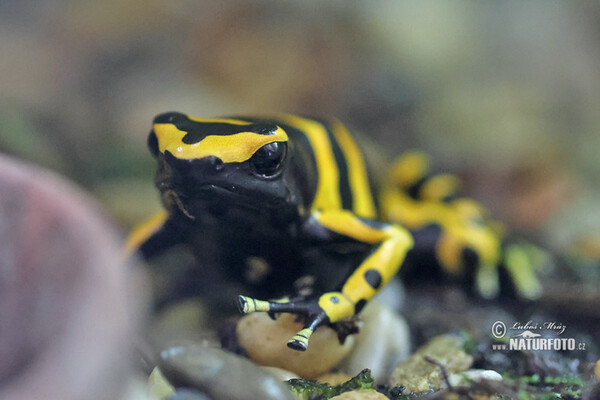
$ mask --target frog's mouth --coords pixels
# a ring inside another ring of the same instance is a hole
[[[210,184],[204,184],[194,189],[194,192],[199,200],[206,202],[204,203],[208,206],[215,206],[223,208],[226,204],[230,208],[250,209],[254,211],[257,211],[263,208],[265,204],[257,201],[256,197],[238,187],[231,185],[220,185],[212,183]],[[258,205],[262,203],[262,207]]]
[[[196,220],[196,217],[190,213],[184,205],[178,193],[171,189],[162,192],[162,199],[164,204],[167,209],[178,209],[184,215],[188,218],[192,220]]]
[[[255,197],[248,193],[240,190],[236,187],[223,186],[212,183],[210,184],[203,184],[195,187],[191,193],[182,190],[176,189],[166,184],[161,186],[161,193],[162,201],[166,208],[174,211],[178,211],[190,220],[195,220],[198,218],[205,218],[209,214],[223,217],[229,211],[236,209],[250,211],[253,213],[259,212],[265,208],[265,203],[257,202]]]

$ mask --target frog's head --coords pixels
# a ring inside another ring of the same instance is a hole
[[[153,120],[153,128],[148,139],[150,150],[159,162],[155,181],[166,208],[172,212],[180,212],[192,220],[204,213],[223,213],[229,209],[266,211],[280,206],[288,200],[289,192],[283,179],[288,142],[288,136],[282,128],[272,123],[265,122],[255,123],[237,119],[199,119],[179,113],[172,112],[159,115]]]

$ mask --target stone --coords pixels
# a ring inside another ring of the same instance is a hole
[[[216,348],[193,345],[169,347],[160,353],[159,367],[165,377],[177,390],[182,387],[196,389],[206,394],[213,400],[294,400],[290,390],[283,382],[246,359]]]
[[[154,398],[161,399],[165,399],[170,397],[175,394],[175,389],[166,379],[158,367],[155,367],[150,375],[148,379],[148,386],[150,394]]]
[[[331,397],[330,400],[390,400],[384,395],[376,391],[372,390],[361,389],[359,390],[345,392],[337,396]]]
[[[299,377],[298,375],[290,371],[280,368],[274,367],[262,366],[261,368],[274,376],[281,381],[287,381],[291,379],[298,379]]]
[[[451,335],[441,335],[435,337],[417,351],[406,360],[399,364],[393,372],[389,382],[391,387],[402,385],[406,387],[405,395],[412,392],[419,393],[431,390],[436,390],[441,388],[443,383],[443,376],[440,367],[432,363],[425,360],[426,357],[438,363],[443,366],[448,374],[456,373],[465,371],[473,364],[473,357],[465,352],[463,348],[465,341],[463,338]]]
[[[388,307],[376,301],[371,301],[359,315],[363,322],[359,333],[356,337],[356,344],[351,354],[342,361],[337,368],[353,377],[365,368],[369,368],[376,382],[381,383],[386,381],[397,364],[408,357],[410,348],[410,330],[402,316]]]
[[[326,383],[332,386],[334,386],[342,384],[353,378],[349,375],[344,373],[336,373],[332,372],[319,376],[316,380],[321,383]]]
[[[481,382],[485,380],[490,381],[501,381],[502,377],[499,373],[493,370],[472,369],[463,372],[450,374],[448,378],[449,383],[453,386],[470,386],[473,382],[477,383]]]
[[[155,349],[161,349],[173,344],[183,342],[195,342],[206,346],[221,347],[216,333],[207,328],[210,324],[207,316],[206,307],[200,298],[191,298],[177,302],[162,309],[157,315],[152,317],[152,320],[148,327],[145,335],[150,345]]]
[[[315,378],[330,370],[342,360],[352,349],[355,339],[351,336],[347,337],[343,345],[339,343],[336,332],[328,327],[319,327],[312,336],[307,350],[303,352],[290,349],[286,344],[295,333],[303,328],[302,323],[296,322],[296,316],[289,314],[281,314],[276,320],[272,320],[266,313],[254,313],[245,316],[238,322],[236,330],[239,343],[247,352],[252,360],[260,365],[279,367],[293,372],[304,378]]]
[[[165,400],[212,400],[203,394],[197,391],[185,388],[177,390],[174,395]]]

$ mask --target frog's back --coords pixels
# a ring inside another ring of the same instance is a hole
[[[359,146],[344,125],[336,119],[330,120],[319,120],[289,115],[281,115],[272,120],[287,132],[294,148],[293,166],[295,178],[302,182],[302,188],[307,194],[309,201],[305,204],[310,211],[318,211],[340,209],[350,210],[359,217],[372,219],[376,218],[377,214],[364,158]]]

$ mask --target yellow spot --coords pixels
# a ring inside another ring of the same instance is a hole
[[[354,315],[354,307],[355,303],[350,300],[347,296],[340,292],[329,292],[320,296],[319,301],[319,306],[327,315],[331,323],[336,322],[340,320]]]

